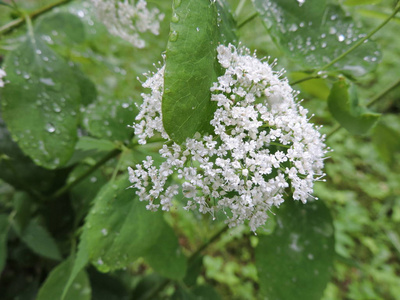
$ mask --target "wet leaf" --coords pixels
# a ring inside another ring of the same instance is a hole
[[[84,233],[87,238],[88,252],[91,261],[99,270],[105,272],[126,267],[140,257],[144,257],[155,271],[169,278],[182,279],[186,270],[186,260],[180,249],[176,236],[164,220],[161,211],[153,212],[146,210],[146,204],[139,201],[135,195],[135,190],[127,189],[129,182],[125,176],[114,182],[109,182],[98,194],[90,211],[85,224]]]
[[[331,275],[334,255],[334,232],[331,215],[328,208],[320,201],[303,204],[298,201],[287,200],[279,209],[276,216],[277,225],[273,234],[266,236],[260,236],[258,245],[255,251],[256,257],[255,263],[258,271],[260,288],[263,294],[271,299],[288,300],[297,299],[320,300]]]
[[[69,13],[63,12],[58,12],[47,15],[38,22],[35,26],[35,32],[40,35],[43,40],[48,42],[53,40],[61,44],[69,45],[72,43],[81,43],[85,41],[85,33],[83,24],[81,20],[78,16]]]
[[[73,154],[77,136],[77,112],[80,99],[80,93],[73,73],[67,63],[53,51],[47,47],[41,39],[29,38],[6,58],[5,68],[9,82],[2,90],[2,110],[3,118],[14,139],[25,153],[32,158],[36,164],[51,169],[59,167],[65,164]]]
[[[73,258],[69,258],[61,263],[51,271],[49,275],[39,291],[38,295],[36,299],[39,300],[50,300],[59,299],[65,286],[70,274],[73,267]],[[74,280],[67,293],[64,299],[69,300],[91,300],[91,291],[89,279],[85,271],[81,270]]]
[[[191,137],[197,132],[212,132],[209,122],[212,118],[216,105],[211,102],[210,88],[220,72],[216,56],[216,48],[220,43],[227,44],[235,38],[232,18],[225,2],[220,0],[217,5],[215,1],[203,0],[196,0],[182,1],[174,1],[174,6],[169,40],[166,53],[166,65],[164,83],[164,93],[162,103],[163,124],[166,131],[173,140],[179,143],[185,141],[187,137]]]
[[[306,68],[318,69],[326,65],[346,51],[366,35],[362,28],[358,27],[353,19],[344,12],[340,6],[328,4],[326,0],[307,0],[301,5],[292,0],[252,0],[255,6],[272,37],[287,55],[298,61]],[[375,69],[380,60],[381,54],[374,42],[370,41],[362,45],[329,68],[329,70],[339,70],[353,76],[361,76]]]
[[[83,117],[83,124],[90,134],[96,137],[113,141],[121,141],[121,142],[129,140],[134,134],[134,130],[127,125],[132,124],[137,112],[137,108],[132,98],[123,100],[101,98],[88,106],[85,111]]]

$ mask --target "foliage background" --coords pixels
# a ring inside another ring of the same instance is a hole
[[[142,74],[156,68],[151,65],[160,60],[168,40],[171,5],[170,1],[153,1],[166,14],[159,36],[147,36],[149,47],[140,50],[111,35],[93,15],[87,2],[72,1],[33,20],[34,27],[51,48],[80,70],[82,103],[79,116],[80,134],[73,158],[62,168],[50,170],[36,166],[12,141],[3,121],[0,125],[0,266],[4,266],[0,279],[0,299],[34,299],[49,274],[63,258],[64,272],[68,273],[72,266],[68,256],[75,251],[84,219],[96,194],[107,182],[157,149],[157,145],[140,148],[128,147],[134,132],[125,126],[132,123],[137,109],[134,104],[140,100]],[[335,255],[333,275],[325,290],[323,299],[396,299],[400,293],[400,168],[399,164],[400,134],[400,89],[397,85],[373,106],[373,110],[383,113],[377,125],[365,135],[354,135],[342,128],[330,137],[327,143],[333,150],[326,161],[327,182],[316,183],[315,193],[330,209],[335,230]],[[254,249],[262,236],[270,234],[275,227],[272,219],[258,235],[252,235],[246,226],[240,226],[223,233],[205,250],[202,262],[193,273],[194,278],[185,278],[186,283],[195,282],[202,288],[194,294],[210,293],[206,299],[217,299],[216,290],[222,299],[260,299],[259,284],[254,255]],[[78,281],[80,292],[90,284],[92,299],[138,299],[164,280],[140,257],[126,269],[104,274],[91,265]],[[398,37],[400,18],[395,17],[373,37],[382,53],[382,58],[376,69],[361,77],[352,78],[357,88],[360,103],[364,105],[400,79],[400,41]],[[221,228],[221,220],[212,221],[210,217],[185,212],[180,208],[164,215],[166,221],[174,230],[185,254],[189,256]],[[285,68],[291,82],[307,76],[303,67],[290,58],[275,45],[259,18],[255,18],[236,32],[243,44],[257,51],[259,57],[268,56],[279,58],[276,69]],[[330,73],[327,78],[309,80],[296,85],[305,106],[314,114],[312,121],[324,125],[323,131],[328,133],[338,125],[329,111],[327,101],[333,83],[337,80],[339,73]],[[339,1],[344,8],[367,33],[383,21],[392,11],[396,1],[349,1]],[[10,34],[0,36],[0,66],[21,42],[27,27],[22,26]],[[66,192],[57,193],[64,186],[97,164],[108,153],[112,153],[108,161]],[[175,299],[189,299],[180,285],[169,284],[158,296],[163,297],[174,295]],[[54,1],[44,0],[15,1],[22,10],[34,11]],[[13,11],[0,5],[0,28],[17,17]],[[239,24],[255,11],[248,0],[237,20]],[[47,290],[41,299],[55,299],[51,293]],[[9,172],[9,156],[13,159],[13,172]],[[60,282],[56,281],[47,285],[58,288]],[[234,9],[240,2],[232,0],[230,4]],[[37,193],[44,195],[43,199],[37,198]],[[289,279],[277,276],[282,282]],[[27,225],[30,231],[23,230]]]

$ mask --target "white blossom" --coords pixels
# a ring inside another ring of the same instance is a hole
[[[147,7],[147,2],[143,0],[90,0],[92,3],[100,20],[104,23],[110,33],[123,39],[131,43],[134,47],[141,48],[145,47],[145,41],[140,35],[145,32],[148,31],[156,35],[159,35],[160,22],[165,18],[156,7],[150,10]]]
[[[0,88],[4,87],[4,83],[5,84],[2,78],[6,76],[6,72],[1,68],[0,69]]]
[[[185,209],[197,209],[201,212],[213,214],[218,210],[225,211],[229,227],[239,225],[248,219],[250,228],[254,231],[266,222],[271,207],[280,205],[283,201],[287,189],[291,189],[294,200],[307,201],[312,193],[314,181],[323,178],[323,160],[326,153],[324,138],[307,118],[307,111],[294,100],[297,94],[289,85],[286,78],[281,78],[282,72],[274,72],[270,64],[261,61],[249,53],[248,49],[221,45],[217,47],[219,63],[226,71],[211,88],[211,100],[217,102],[217,108],[210,123],[214,128],[214,132],[202,136],[198,133],[180,146],[170,140],[163,127],[161,107],[164,68],[161,68],[142,85],[151,88],[151,94],[143,94],[143,103],[134,128],[141,144],[158,132],[169,142],[159,152],[165,160],[158,168],[150,157],[134,168],[129,168],[129,178],[140,199],[149,202],[148,209],[154,210],[160,207],[164,210],[169,210],[173,200],[180,190],[187,200]],[[170,185],[172,175],[178,184]]]

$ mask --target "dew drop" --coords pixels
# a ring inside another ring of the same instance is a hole
[[[178,32],[174,31],[173,30],[170,34],[169,39],[169,41],[174,42],[178,39]]]
[[[338,35],[338,40],[339,42],[343,42],[345,40],[345,36],[343,34],[339,34],[341,35]]]
[[[199,32],[200,31],[199,27],[196,27],[196,31]]]
[[[108,234],[108,232],[106,228],[103,228],[101,231],[101,233],[105,236],[109,235]]]
[[[171,21],[175,23],[179,22],[179,18],[180,19],[178,15],[176,13],[172,16]]]
[[[45,126],[46,131],[50,133],[54,133],[56,130],[56,129],[53,124],[49,123],[48,122]]]

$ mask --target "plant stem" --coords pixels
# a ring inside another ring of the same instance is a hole
[[[248,23],[258,16],[258,12],[254,12],[253,14],[248,17],[243,21],[237,25],[238,30],[239,29],[241,28]]]
[[[47,198],[48,200],[53,199],[55,199],[59,197],[65,193],[70,189],[79,183],[96,170],[108,161],[113,158],[117,156],[121,151],[120,149],[115,149],[111,151],[99,161],[83,173],[73,181],[62,187],[54,193]]]
[[[45,6],[39,9],[28,14],[28,15],[30,19],[34,19],[56,7],[66,4],[74,0],[60,0],[56,2]],[[22,16],[18,18],[1,27],[0,28],[0,37],[9,33],[15,29],[23,25],[26,18]]]
[[[373,98],[367,103],[366,107],[370,107],[377,103],[377,102],[387,94],[399,86],[400,86],[400,79],[397,81],[382,92]]]
[[[289,83],[289,85],[293,86],[294,85],[310,80],[315,79],[317,79],[321,77],[321,75],[317,74],[315,75],[313,75],[306,77],[303,78]]]

